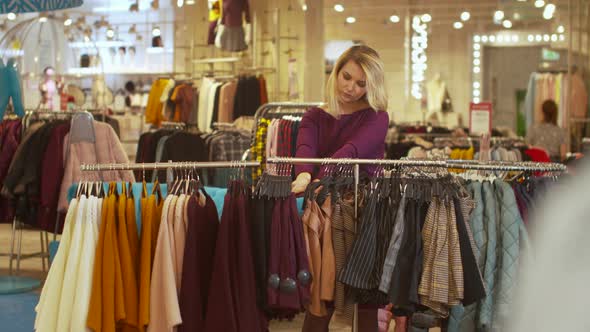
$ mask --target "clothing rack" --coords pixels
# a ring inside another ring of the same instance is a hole
[[[103,171],[126,170],[179,170],[194,169],[217,168],[232,168],[239,169],[249,167],[256,167],[260,166],[260,163],[256,161],[239,161],[217,162],[170,162],[164,163],[137,163],[115,164],[84,164],[80,166],[80,171]]]
[[[158,129],[172,129],[183,130],[186,128],[186,124],[182,122],[172,122],[165,121],[161,122],[161,127]]]

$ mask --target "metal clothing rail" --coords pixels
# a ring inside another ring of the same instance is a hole
[[[80,171],[104,171],[127,170],[164,170],[194,169],[217,168],[235,168],[237,169],[249,167],[256,167],[260,166],[260,163],[256,161],[228,161],[226,162],[169,162],[147,163],[101,164],[84,164],[80,166]]]
[[[267,163],[299,164],[320,165],[365,165],[388,166],[428,167],[455,168],[455,169],[476,170],[516,171],[534,171],[557,172],[566,172],[568,168],[564,165],[556,163],[515,162],[500,162],[490,161],[486,162],[471,160],[417,160],[407,159],[397,160],[375,159],[334,159],[328,158],[324,159],[318,158],[297,158],[271,157],[266,160]]]

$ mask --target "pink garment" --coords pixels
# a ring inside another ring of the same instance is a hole
[[[69,134],[65,136],[64,145],[64,155],[65,165],[64,176],[61,184],[60,195],[58,206],[59,211],[67,211],[68,205],[67,194],[71,185],[82,180],[93,181],[103,181],[107,182],[116,181],[136,182],[132,171],[111,171],[89,172],[81,173],[80,166],[84,164],[109,163],[129,163],[129,160],[116,134],[111,126],[105,123],[94,121],[95,143],[84,142],[80,142],[69,145]]]
[[[225,84],[221,87],[220,94],[218,118],[217,121],[220,122],[234,122],[234,101],[237,89],[237,84],[234,80]]]

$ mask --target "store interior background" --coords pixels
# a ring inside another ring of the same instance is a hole
[[[526,90],[530,73],[539,70],[567,70],[568,64],[581,68],[588,87],[589,47],[589,1],[577,0],[537,1],[533,0],[469,1],[301,0],[250,0],[252,19],[253,40],[247,52],[231,53],[206,45],[209,7],[213,1],[138,1],[138,12],[129,12],[135,1],[113,1],[87,0],[82,7],[49,14],[56,16],[47,23],[36,25],[22,43],[26,54],[37,53],[34,57],[23,56],[23,65],[26,105],[33,108],[38,102],[37,86],[42,69],[48,65],[56,66],[59,75],[67,75],[67,80],[88,88],[99,73],[103,74],[108,87],[114,92],[121,90],[128,79],[142,80],[149,89],[149,83],[158,77],[193,78],[198,87],[198,78],[211,68],[239,74],[243,68],[257,68],[266,76],[270,101],[323,101],[326,75],[325,52],[327,47],[361,41],[376,49],[384,60],[390,99],[388,111],[395,122],[423,121],[431,116],[412,89],[416,74],[413,68],[413,18],[419,17],[427,32],[426,60],[422,80],[424,85],[437,76],[445,82],[456,114],[442,122],[452,126],[460,119],[467,125],[469,103],[473,101],[493,101],[493,126],[506,126],[514,130],[516,125],[517,92]],[[135,47],[136,54],[132,59],[128,53],[126,62],[117,64],[117,57],[110,54],[112,45]],[[79,67],[79,55],[99,52],[102,63],[93,69]],[[289,61],[294,59],[297,73],[297,94],[289,93]],[[238,57],[236,64],[198,64],[195,59]],[[39,14],[24,14],[3,23],[5,31],[24,19],[34,17]],[[164,47],[150,47],[155,28],[160,31]],[[558,58],[548,62],[542,58],[543,50],[557,52]],[[543,17],[548,6],[555,6],[551,16]],[[338,48],[331,47],[331,58],[338,57]],[[502,11],[504,18],[493,21],[497,11]],[[60,23],[69,18],[73,24],[65,27]],[[511,28],[505,28],[506,20],[510,20]],[[86,32],[79,30],[76,26],[86,27]],[[113,33],[113,38],[108,38],[109,28]]]

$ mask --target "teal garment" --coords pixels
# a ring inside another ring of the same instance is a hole
[[[497,263],[497,248],[498,230],[497,217],[498,210],[496,202],[496,197],[494,191],[494,187],[492,183],[485,181],[482,186],[482,198],[484,207],[483,212],[483,221],[484,231],[487,236],[487,242],[483,251],[485,254],[485,262],[483,266],[483,276],[487,294],[485,298],[479,303],[477,325],[478,329],[490,330],[493,322],[494,296],[496,289]]]
[[[5,0],[0,0],[0,12],[4,14],[12,12],[13,13],[35,13],[68,9],[83,6],[83,0],[58,0],[60,1],[51,0],[20,1]]]
[[[10,59],[5,66],[2,60],[0,58],[0,119],[2,119],[10,100],[12,100],[13,109],[15,114],[22,118],[25,114],[25,110],[23,104],[20,77],[13,59]]]
[[[496,289],[494,301],[493,329],[500,331],[505,330],[505,324],[510,318],[513,312],[512,308],[518,275],[518,270],[520,254],[520,242],[521,236],[520,232],[524,223],[520,214],[513,189],[509,184],[502,180],[496,180],[494,183],[498,205],[500,213],[498,217],[500,221],[497,272],[498,270]]]

